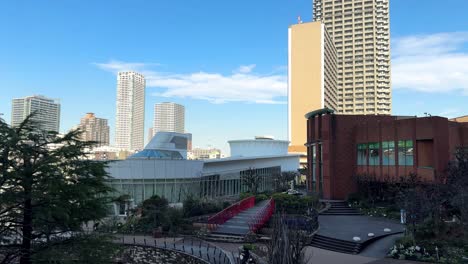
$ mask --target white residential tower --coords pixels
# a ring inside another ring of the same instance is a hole
[[[144,145],[144,122],[145,100],[145,79],[143,75],[139,73],[131,71],[119,72],[117,79],[117,102],[115,140],[116,147],[127,150],[136,150],[143,149]]]

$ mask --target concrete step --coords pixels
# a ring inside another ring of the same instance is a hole
[[[315,235],[311,243],[311,246],[329,250],[343,253],[352,254],[357,254],[359,253],[361,249],[361,245],[360,243],[348,241],[332,238],[319,235]]]
[[[351,216],[358,216],[362,215],[361,213],[357,212],[324,212],[319,215],[334,215],[339,216],[341,215],[346,216],[344,215]]]

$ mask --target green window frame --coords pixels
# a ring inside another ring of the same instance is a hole
[[[395,142],[393,141],[386,141],[382,142],[382,165],[394,165],[396,164],[395,157]]]
[[[414,164],[414,145],[412,140],[402,140],[398,141],[398,156],[399,166],[413,166]]]
[[[378,142],[372,142],[374,143],[369,143],[369,165],[372,166],[379,166],[380,164],[380,143]]]

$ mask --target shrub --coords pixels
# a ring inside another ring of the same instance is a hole
[[[266,200],[270,198],[270,197],[271,196],[266,193],[262,193],[254,195],[252,193],[246,192],[244,192],[240,194],[239,199],[242,200],[251,196],[255,196],[255,197],[256,202],[263,201],[261,200]]]
[[[318,197],[314,196],[296,196],[283,193],[277,193],[272,195],[272,197],[275,201],[277,211],[282,212],[289,214],[306,214],[309,208],[317,208],[319,205]]]
[[[190,196],[184,201],[183,206],[183,213],[185,217],[190,217],[219,212],[231,204],[227,203],[229,202],[216,202],[202,201],[198,199],[196,199],[191,196]]]

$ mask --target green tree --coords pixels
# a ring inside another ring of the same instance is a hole
[[[164,197],[160,197],[157,195],[155,195],[144,201],[141,205],[137,210],[141,210],[141,217],[138,222],[141,228],[145,231],[151,231],[155,228],[160,226],[167,222],[167,217],[168,201]]]
[[[41,263],[51,261],[40,257],[45,256],[59,248],[68,253],[66,257],[77,263],[84,263],[83,256],[79,250],[96,250],[98,256],[105,257],[104,251],[99,252],[102,247],[89,248],[86,243],[91,237],[83,232],[84,223],[99,221],[106,216],[111,189],[105,182],[108,176],[105,170],[105,163],[93,161],[86,159],[86,149],[92,146],[93,142],[84,142],[79,139],[80,131],[74,130],[60,137],[57,133],[41,130],[37,123],[31,120],[32,114],[17,127],[11,127],[0,119],[0,237],[8,241],[0,253],[0,260],[3,264],[18,261],[22,264]],[[103,245],[110,240],[103,239],[99,241]],[[93,234],[93,239],[100,238]]]

